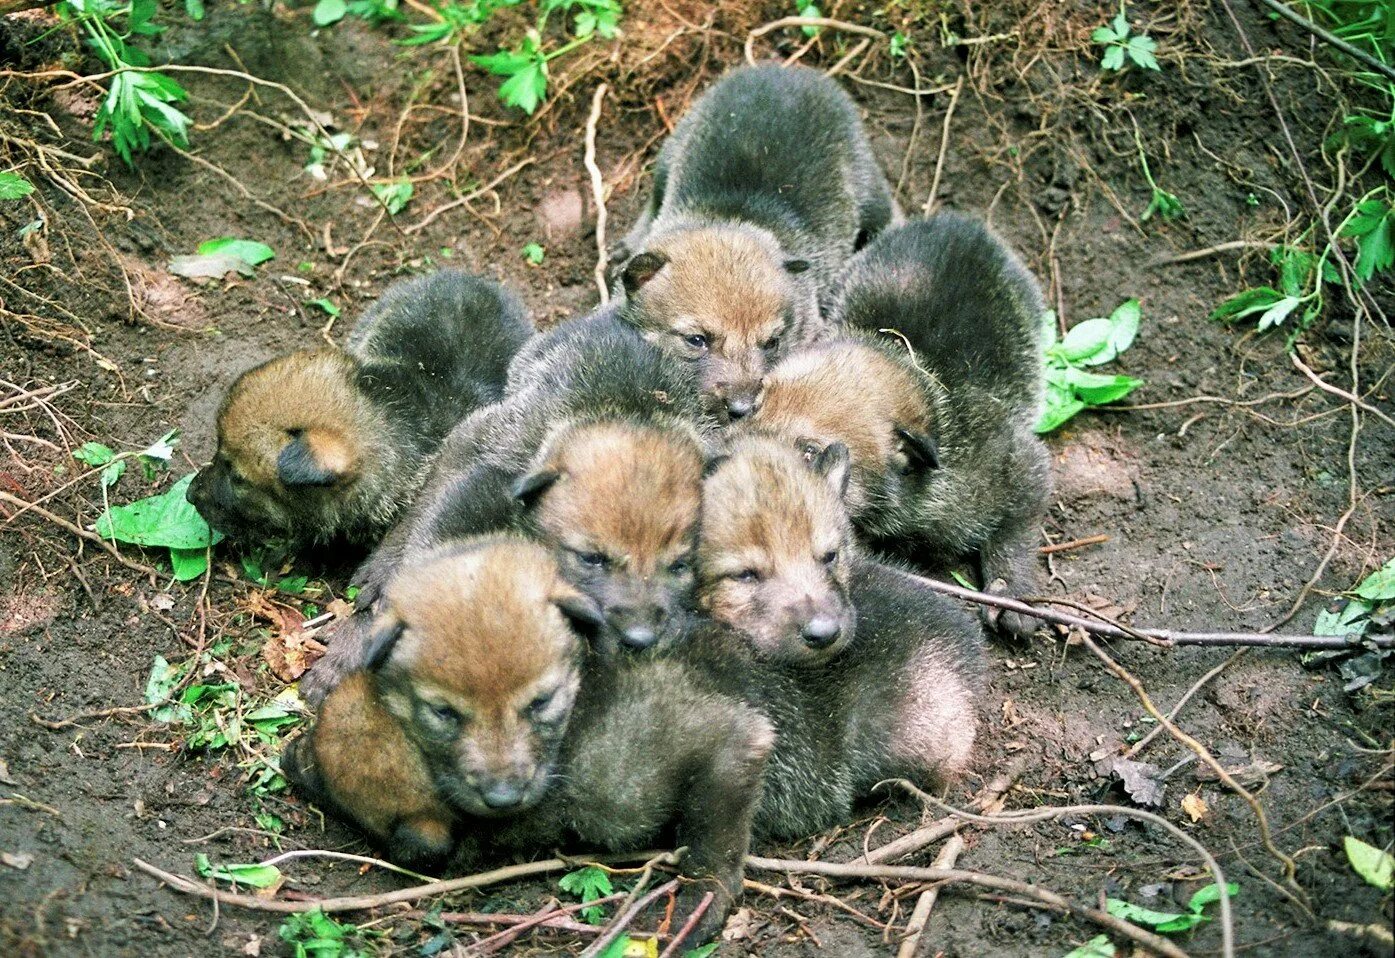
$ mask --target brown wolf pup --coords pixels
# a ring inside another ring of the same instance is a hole
[[[374,644],[373,662],[381,703],[423,759],[434,793],[460,817],[466,858],[485,851],[538,852],[567,839],[618,851],[649,846],[671,828],[689,851],[682,872],[696,881],[680,895],[680,915],[690,911],[710,888],[718,898],[698,927],[694,945],[716,933],[741,890],[742,864],[760,791],[761,774],[774,737],[760,713],[709,688],[703,674],[667,657],[600,658],[588,652],[587,639],[601,623],[595,606],[564,580],[547,548],[504,535],[446,544],[389,584]],[[327,788],[336,796],[363,790],[331,781]],[[359,775],[351,761],[333,766],[342,777]],[[321,756],[320,773],[331,769]]]
[[[509,360],[533,332],[521,303],[509,292],[490,280],[449,270],[395,284],[370,308],[354,329],[345,348],[306,349],[271,360],[239,376],[224,400],[217,417],[218,447],[212,463],[199,472],[187,495],[211,526],[251,541],[279,539],[294,547],[340,541],[372,545],[419,489],[431,457],[450,429],[470,412],[502,396]]]
[[[690,616],[695,582],[692,559],[701,494],[701,472],[714,436],[700,418],[697,396],[685,371],[627,327],[617,325],[539,358],[546,371],[506,400],[473,415],[450,435],[438,458],[432,476],[413,508],[356,574],[360,612],[337,627],[329,653],[302,680],[302,695],[315,702],[342,676],[360,666],[382,587],[395,573],[445,541],[506,529],[521,532],[552,547],[568,580],[599,605],[607,622],[597,643],[606,650],[663,646],[679,640]]]
[[[695,365],[712,410],[736,421],[757,407],[764,371],[790,349],[816,338],[825,327],[820,315],[835,277],[847,258],[900,215],[887,182],[877,165],[853,103],[839,86],[816,70],[769,65],[734,69],[710,88],[683,117],[657,158],[651,201],[641,219],[612,254],[624,302],[618,315],[661,347]]]
[[[852,450],[854,491],[850,499],[857,527],[872,547],[939,571],[963,558],[976,558],[985,588],[1014,595],[1031,594],[1035,580],[1034,543],[1050,490],[1049,459],[1033,430],[1041,409],[1043,382],[1038,330],[1044,308],[1039,286],[1013,253],[978,221],[947,213],[886,230],[851,261],[834,307],[834,318],[865,338],[824,348],[792,360],[776,378],[760,428],[777,431],[812,455],[826,442],[842,442]],[[1012,632],[1031,633],[1034,619],[989,611],[987,620]],[[888,328],[896,333],[871,350],[866,338]]]

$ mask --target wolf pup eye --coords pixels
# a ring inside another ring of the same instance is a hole
[[[731,576],[735,581],[745,583],[752,583],[759,582],[762,577],[760,571],[753,569],[745,569]]]
[[[532,700],[527,707],[527,712],[530,717],[536,718],[552,704],[556,696],[556,690],[539,695]]]
[[[692,334],[683,337],[686,344],[695,349],[706,351],[709,346],[709,337],[703,334]]]
[[[803,458],[806,463],[812,463],[823,450],[818,443],[811,441],[806,441],[801,445],[799,450]]]
[[[669,565],[668,570],[669,574],[676,576],[685,574],[690,571],[691,565],[688,559],[684,558],[680,558]]]
[[[584,565],[595,568],[604,568],[609,564],[609,560],[604,554],[597,552],[577,552],[577,559]]]
[[[446,704],[424,703],[424,709],[432,724],[445,731],[453,731],[459,728],[463,721],[463,715],[454,708]]]
[[[821,562],[826,566],[831,566],[837,563],[839,556],[839,550],[832,550],[825,553],[821,558]]]
[[[761,345],[761,349],[768,353],[772,353],[778,350],[781,342],[781,338],[780,334],[774,334]]]

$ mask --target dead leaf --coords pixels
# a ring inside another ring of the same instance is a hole
[[[306,619],[300,611],[286,604],[274,601],[266,592],[255,591],[247,594],[243,602],[243,607],[256,618],[269,622],[275,626],[277,631],[283,634],[302,631]]]
[[[296,680],[308,670],[326,651],[327,647],[299,630],[274,636],[268,639],[262,649],[263,657],[274,674],[283,681],[288,683]]]
[[[1181,801],[1181,808],[1190,818],[1193,823],[1198,822],[1207,815],[1209,808],[1206,802],[1196,793],[1188,793]]]
[[[756,921],[752,909],[743,907],[738,909],[727,921],[721,936],[723,941],[738,941],[751,937],[756,925]]]
[[[354,608],[353,604],[344,600],[336,598],[330,601],[325,608],[325,612],[332,614],[336,620],[347,618],[354,613]]]
[[[1133,761],[1118,756],[1097,761],[1094,768],[1099,775],[1112,774],[1121,781],[1127,794],[1137,804],[1148,806],[1161,807],[1164,803],[1164,783],[1160,780],[1161,770],[1151,763]]]
[[[27,870],[34,860],[34,856],[29,853],[6,853],[0,853],[0,862],[7,866],[16,870]]]
[[[237,273],[247,277],[255,275],[253,267],[240,257],[224,253],[206,254],[182,255],[173,257],[168,266],[168,271],[175,275],[194,280],[220,279],[231,273]]]
[[[11,778],[7,761],[0,758],[0,784],[14,786],[19,784]]]

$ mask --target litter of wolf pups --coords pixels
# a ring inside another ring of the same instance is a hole
[[[742,895],[743,862],[753,843],[797,839],[851,821],[855,804],[888,779],[938,791],[966,769],[976,740],[985,628],[1030,632],[1031,621],[1014,613],[977,618],[912,575],[969,566],[991,593],[1032,593],[1035,531],[1051,485],[1044,448],[1032,433],[1044,390],[1037,335],[1044,304],[1036,279],[982,223],[954,214],[906,218],[874,160],[855,107],[836,82],[809,68],[764,65],[731,70],[693,103],[662,148],[644,214],[612,252],[613,300],[590,314],[528,336],[515,295],[483,279],[447,270],[395,286],[356,325],[346,350],[297,353],[253,369],[235,383],[218,417],[218,452],[188,494],[211,524],[243,537],[277,532],[300,544],[352,541],[376,546],[357,574],[356,610],[329,632],[329,651],[300,682],[319,712],[313,729],[286,749],[281,768],[301,795],[356,824],[399,865],[451,872],[561,847],[623,853],[668,844],[682,847],[668,923],[691,949],[715,938]]]

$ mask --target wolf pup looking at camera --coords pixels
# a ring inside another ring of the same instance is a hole
[[[372,546],[420,488],[432,456],[450,429],[473,410],[501,398],[509,361],[533,332],[523,306],[514,295],[488,279],[450,270],[395,284],[362,316],[344,348],[310,348],[273,359],[240,375],[224,400],[217,416],[217,449],[212,463],[201,470],[189,488],[188,499],[214,528],[250,541],[283,540],[292,547],[343,541]]]
[[[845,260],[899,216],[891,190],[872,153],[855,106],[838,84],[813,69],[769,65],[734,69],[711,87],[684,116],[661,150],[654,173],[653,193],[644,214],[612,254],[618,278],[616,293],[624,298],[619,315],[664,349],[698,366],[701,387],[714,412],[735,421],[755,409],[766,369],[789,350],[818,336],[824,325],[819,312]]]
[[[441,802],[458,818],[459,860],[468,862],[488,852],[535,853],[569,841],[620,851],[651,846],[671,834],[688,849],[679,866],[686,880],[673,920],[679,928],[709,890],[716,898],[694,931],[694,946],[716,934],[741,892],[741,876],[764,765],[774,741],[769,722],[753,709],[708,687],[704,673],[669,657],[600,657],[587,648],[601,619],[595,606],[564,580],[547,548],[509,536],[489,536],[446,544],[389,584],[368,664],[382,709],[397,723],[397,732],[383,738],[382,749],[409,749],[414,758],[412,794],[379,796],[355,806],[351,797],[366,796],[369,772],[381,763],[368,736],[367,717],[329,708],[357,676],[331,694],[320,722],[342,726],[338,729],[316,728],[310,739],[314,754],[292,764],[292,782],[305,787],[304,768],[312,761],[319,779],[309,778],[311,796],[332,795],[337,808],[380,837],[384,807]],[[325,751],[351,742],[359,762]]]
[[[887,230],[853,260],[843,280],[833,314],[854,337],[822,344],[783,363],[770,377],[766,400],[750,428],[780,435],[810,458],[831,442],[847,446],[853,458],[849,503],[858,530],[873,548],[940,572],[960,559],[976,559],[985,589],[1015,595],[1031,594],[1035,580],[1034,545],[1051,486],[1047,452],[1033,431],[1042,404],[1043,379],[1038,330],[1044,307],[1038,284],[1013,253],[977,220],[946,213]],[[1018,634],[1032,631],[1035,620],[1009,612],[988,621]]]

